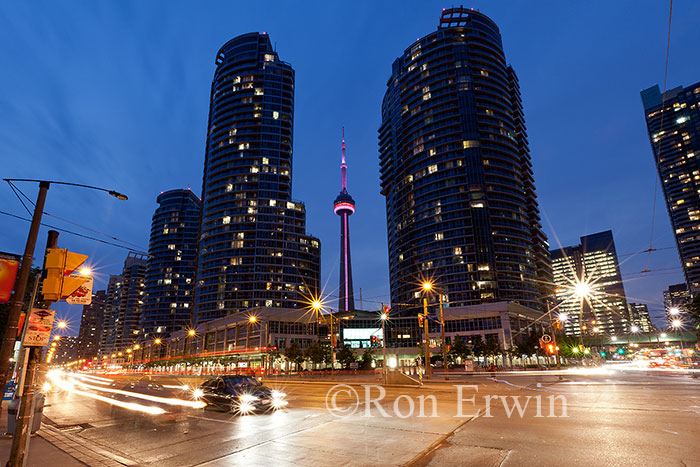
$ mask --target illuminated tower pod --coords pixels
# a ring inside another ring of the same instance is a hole
[[[266,33],[248,33],[235,38],[223,45],[216,55],[216,69],[212,84],[202,194],[202,212],[197,263],[197,279],[195,301],[196,319],[200,322],[222,317],[253,307],[272,307],[295,308],[300,306],[304,296],[316,291],[320,274],[320,240],[306,234],[305,204],[292,199],[292,156],[294,89],[294,70],[291,65],[281,60]]]
[[[551,265],[546,238],[541,225],[518,81],[515,71],[506,63],[500,33],[496,24],[484,14],[464,8],[449,8],[444,10],[437,30],[413,42],[394,63],[382,104],[382,124],[379,130],[379,153],[381,192],[386,198],[390,277],[392,302],[412,304],[405,314],[417,313],[421,297],[416,284],[422,277],[433,277],[439,284],[446,305],[462,306],[499,301],[512,301],[531,308],[544,310],[544,296],[551,294]]]
[[[355,212],[355,203],[353,199],[347,191],[347,169],[345,148],[344,131],[343,133],[341,166],[341,191],[334,202],[334,211],[340,218],[341,235],[340,258],[339,296],[338,311],[343,312],[354,310],[354,299],[350,248],[349,225],[349,216]]]

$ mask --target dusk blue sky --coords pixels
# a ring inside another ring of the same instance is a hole
[[[338,285],[339,222],[331,207],[340,186],[340,127],[345,126],[349,172],[349,190],[358,205],[351,226],[355,291],[367,309],[389,301],[388,270],[384,198],[379,193],[377,142],[381,103],[393,62],[414,40],[436,29],[442,8],[452,4],[424,1],[386,2],[363,1],[331,2],[3,2],[0,6],[0,174],[5,178],[41,178],[96,185],[128,193],[126,203],[96,191],[55,186],[50,189],[45,211],[147,248],[151,217],[160,191],[189,187],[200,194],[211,81],[217,49],[228,40],[245,32],[267,31],[282,60],[291,63],[296,72],[293,196],[307,205],[307,231],[322,240],[322,276],[332,292]],[[612,229],[619,254],[628,300],[647,303],[654,318],[662,315],[662,289],[683,281],[676,249],[670,248],[652,254],[647,276],[639,274],[647,265],[647,254],[626,255],[649,247],[655,172],[639,91],[663,81],[669,2],[636,0],[608,2],[474,2],[468,5],[490,16],[500,26],[506,57],[519,76],[536,184],[544,225],[552,246],[577,244],[581,235]],[[668,88],[700,82],[700,1],[674,1]],[[98,272],[97,287],[104,287],[109,274],[119,274],[128,251],[61,233],[59,245],[89,255]],[[29,223],[0,215],[0,250],[22,254]],[[661,249],[675,246],[660,186],[657,190],[654,245]],[[8,186],[0,185],[0,210],[28,216]],[[77,332],[81,307],[62,304],[58,312],[71,318],[73,334]],[[74,230],[81,229],[51,217],[44,222]],[[41,256],[48,229],[42,228],[36,255]],[[35,184],[20,185],[33,200],[38,190]]]

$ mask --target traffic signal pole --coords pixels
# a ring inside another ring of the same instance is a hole
[[[445,380],[449,380],[448,370],[447,353],[447,348],[445,338],[445,324],[443,312],[443,307],[442,294],[439,290],[439,303],[441,326],[442,352],[443,358],[443,365]]]
[[[42,180],[40,187],[23,256],[8,318],[4,336],[0,350],[0,387],[3,391],[10,377],[10,362],[18,332],[18,323],[22,308],[28,280],[31,270],[35,248],[46,198],[50,183]],[[2,400],[0,400],[0,411],[2,408]]]
[[[29,357],[26,362],[26,374],[17,417],[17,421],[9,460],[5,467],[25,467],[26,465],[33,417],[36,401],[35,395],[37,387],[37,376],[42,353],[42,347],[32,346],[29,352]],[[47,249],[57,247],[58,232],[52,230],[48,232]],[[46,305],[50,307],[51,303],[49,300]],[[29,318],[27,318],[27,326],[29,323]],[[31,312],[29,309],[28,317]]]
[[[424,359],[425,375],[428,380],[431,376],[431,361],[429,343],[429,333],[428,320],[427,299],[425,296],[423,299],[424,317],[423,321],[425,342],[425,352]]]

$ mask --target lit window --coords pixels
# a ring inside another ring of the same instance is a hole
[[[273,119],[278,119],[279,117],[279,112],[277,111],[273,111],[272,113]]]
[[[437,233],[436,233],[434,237],[436,241],[443,240],[444,238],[444,234],[441,232]]]
[[[169,244],[168,247],[169,250],[175,250],[176,245],[174,244]]]
[[[267,157],[263,157],[262,160],[262,164],[264,165],[268,165],[269,163],[269,159]]]
[[[677,119],[676,118],[676,122],[677,124],[681,124],[689,120],[690,119],[686,116],[684,116]]]
[[[463,148],[470,148],[479,147],[480,145],[479,141],[475,140],[466,140],[468,141],[463,141]]]
[[[264,61],[269,62],[273,62],[275,57],[273,54],[265,54],[264,57]]]
[[[223,216],[222,223],[225,224],[229,224],[231,220],[231,217],[229,216],[225,216],[224,218]]]
[[[470,204],[471,207],[474,208],[483,208],[484,206],[483,202],[479,201],[472,201]]]
[[[233,187],[233,184],[227,184],[226,188],[226,192],[228,192],[232,191]]]
[[[423,95],[423,99],[424,101],[430,99],[431,97],[431,93],[427,93]]]
[[[438,169],[437,165],[436,164],[434,165],[430,165],[428,168],[428,173],[433,174],[431,173],[435,173]]]
[[[257,173],[259,172],[259,168],[257,166],[253,166],[250,168],[250,172],[253,173]]]

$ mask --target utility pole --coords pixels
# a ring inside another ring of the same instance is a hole
[[[446,341],[445,338],[445,324],[443,312],[443,306],[442,293],[438,290],[439,300],[439,305],[441,325],[442,351],[445,380],[449,380],[448,370]]]
[[[382,313],[381,317],[382,327],[382,340],[383,362],[383,377],[384,383],[386,386],[388,379],[387,369],[388,370],[387,364],[388,366],[386,351],[386,340],[385,323],[388,318],[388,314],[385,307],[382,302],[381,307]]]
[[[424,327],[425,349],[424,363],[426,375],[428,379],[431,377],[431,361],[429,343],[428,315],[427,304],[427,297],[423,297],[424,319],[423,323]]]
[[[36,402],[35,394],[37,385],[36,383],[42,351],[42,347],[33,346],[29,348],[29,356],[26,362],[26,375],[18,412],[17,419],[16,429],[14,434],[10,457],[5,467],[22,467],[26,466],[32,423]],[[53,248],[57,248],[58,231],[50,230],[48,234],[46,249]],[[45,301],[46,305],[50,307],[52,301]],[[27,318],[27,326],[29,323],[29,314],[32,314],[30,309]]]
[[[42,180],[34,211],[17,282],[14,293],[3,340],[0,349],[0,388],[4,389],[10,376],[9,371],[10,362],[18,332],[18,323],[22,308],[28,280],[32,265],[34,253],[47,193],[50,183]],[[0,411],[2,402],[0,399]]]

